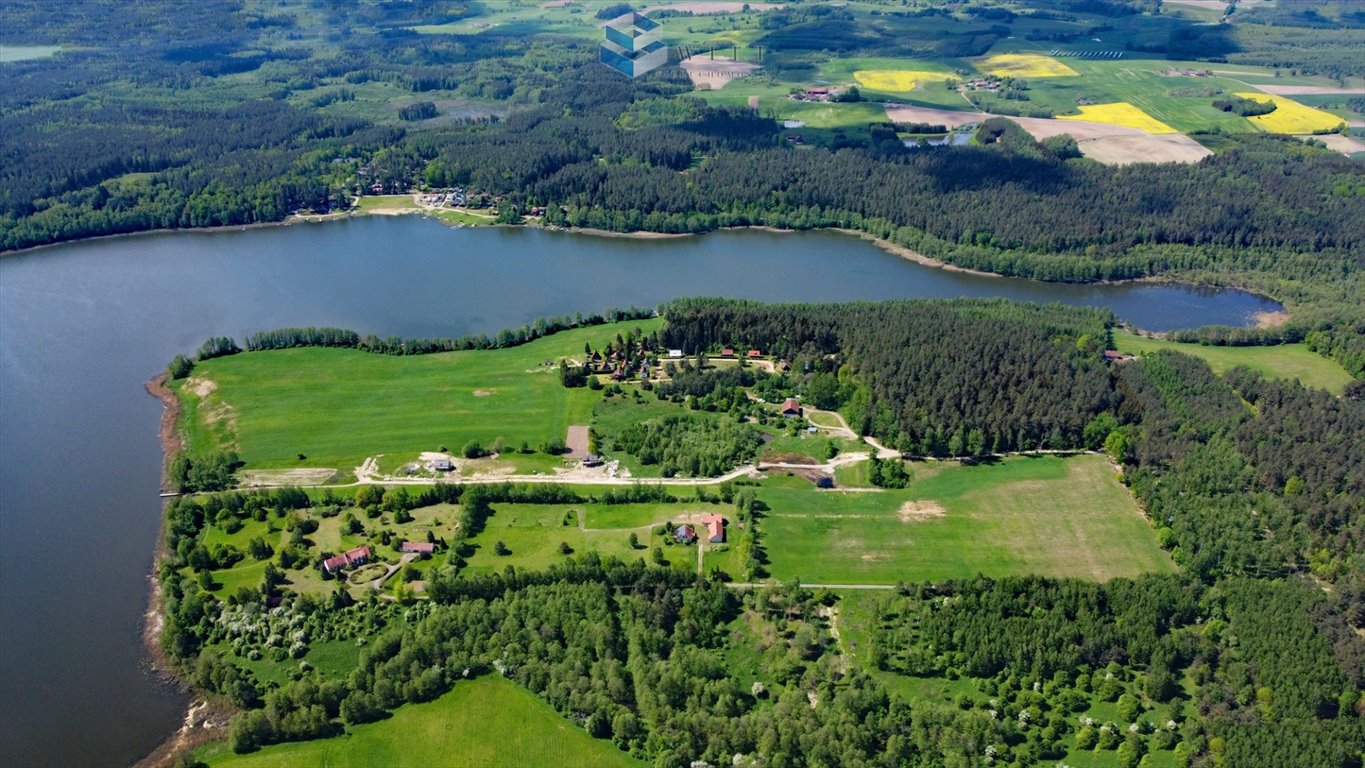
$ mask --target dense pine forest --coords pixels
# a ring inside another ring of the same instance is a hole
[[[1264,134],[1219,138],[1226,150],[1200,163],[1109,167],[1078,158],[1068,142],[1037,142],[1008,121],[984,126],[979,145],[910,152],[892,133],[815,148],[786,146],[777,122],[747,109],[714,107],[685,95],[691,88],[672,67],[631,82],[594,63],[595,47],[582,39],[552,36],[422,36],[408,27],[478,13],[473,4],[368,4],[333,10],[333,31],[311,48],[291,41],[317,32],[302,17],[241,4],[215,4],[200,33],[169,22],[155,3],[104,15],[95,8],[20,8],[21,27],[73,44],[100,43],[50,59],[9,63],[0,103],[7,129],[0,139],[0,251],[90,236],[144,230],[278,221],[296,211],[328,211],[347,206],[363,170],[365,184],[387,191],[460,185],[507,197],[499,218],[513,222],[533,207],[545,207],[544,224],[686,233],[754,223],[799,228],[837,226],[863,231],[961,266],[1049,280],[1086,281],[1165,275],[1258,289],[1295,305],[1294,324],[1274,332],[1212,335],[1218,341],[1297,340],[1315,328],[1335,347],[1355,338],[1365,237],[1360,210],[1365,171],[1349,158]],[[504,105],[456,119],[382,121],[321,110],[373,82],[419,94],[440,89],[463,99]],[[805,8],[764,18],[777,44],[802,50],[801,25],[826,32],[853,23]],[[1119,19],[1152,9],[1152,3],[1058,3],[1046,13],[1097,13]],[[1257,12],[1237,31],[1313,27],[1313,17]],[[143,86],[135,100],[98,100],[130,66]],[[116,34],[142,22],[170,43],[153,47],[147,37]],[[251,73],[268,86],[254,91],[227,84],[240,73]],[[893,41],[852,35],[854,46],[880,51]]]

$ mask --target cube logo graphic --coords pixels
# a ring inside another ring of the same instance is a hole
[[[668,57],[668,48],[660,39],[659,24],[638,12],[629,12],[607,23],[604,27],[605,40],[600,47],[600,62],[631,78],[640,76],[665,64]]]

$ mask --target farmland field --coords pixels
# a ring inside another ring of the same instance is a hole
[[[892,92],[906,92],[920,88],[923,83],[941,82],[949,77],[943,73],[923,70],[858,70],[853,73],[859,85],[874,90]]]
[[[1303,134],[1321,130],[1331,130],[1345,122],[1339,117],[1327,112],[1303,105],[1286,97],[1241,91],[1237,96],[1262,102],[1271,101],[1276,105],[1276,109],[1268,114],[1248,117],[1252,124],[1268,132],[1284,134]]]
[[[983,72],[1002,77],[1042,78],[1076,76],[1081,74],[1066,64],[1051,57],[1033,54],[998,54],[978,62],[977,67]]]
[[[819,583],[879,583],[960,578],[982,573],[989,575],[1039,574],[1100,579],[1173,569],[1169,560],[1157,545],[1151,528],[1104,456],[1086,455],[1067,458],[1047,457],[1012,458],[993,465],[964,466],[952,463],[919,463],[912,465],[913,478],[907,490],[874,492],[811,492],[809,482],[794,478],[769,480],[759,495],[770,508],[760,526],[773,577]]]
[[[1133,128],[1152,134],[1167,134],[1176,132],[1173,128],[1155,119],[1136,107],[1125,102],[1079,106],[1080,115],[1061,115],[1057,119],[1090,121]]]
[[[470,439],[489,445],[500,436],[512,447],[525,440],[533,447],[550,438],[564,438],[567,425],[587,423],[598,393],[585,388],[566,389],[560,385],[555,366],[544,363],[582,351],[585,341],[597,345],[628,329],[654,329],[660,321],[644,320],[565,331],[518,347],[409,356],[387,356],[349,349],[305,348],[248,353],[201,362],[194,370],[191,387],[180,383],[180,395],[197,417],[185,424],[192,446],[233,443],[248,468],[333,467],[347,472],[369,456],[384,454],[414,461],[420,451],[433,451],[444,445],[457,452]]]
[[[235,755],[221,741],[204,749],[197,757],[215,768],[270,768],[290,766],[328,766],[334,768],[386,765],[429,765],[482,767],[535,765],[578,766],[634,766],[640,764],[605,741],[594,739],[525,689],[499,677],[492,676],[456,683],[450,692],[429,703],[404,705],[385,721],[352,727],[345,735],[330,739],[270,746],[251,754]]]
[[[1273,346],[1210,346],[1175,342],[1136,336],[1128,333],[1115,332],[1116,349],[1127,354],[1139,354],[1169,349],[1198,357],[1206,361],[1215,372],[1220,374],[1238,365],[1244,365],[1272,378],[1297,379],[1306,386],[1323,388],[1339,395],[1352,378],[1339,364],[1310,350],[1303,344],[1285,344]]]

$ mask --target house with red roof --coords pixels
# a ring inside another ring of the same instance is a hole
[[[779,410],[782,416],[787,417],[794,417],[803,415],[803,409],[799,402],[796,398],[787,398],[781,405]]]
[[[400,545],[400,552],[408,553],[412,553],[429,556],[434,552],[435,547],[434,543],[429,542],[405,541]]]
[[[323,561],[322,566],[327,573],[336,573],[346,568],[354,567],[365,564],[373,556],[369,546],[361,546]]]
[[[719,514],[709,513],[701,516],[701,522],[706,531],[707,539],[708,543],[723,543],[725,540],[725,518]]]
[[[762,357],[762,352],[757,349],[750,349],[747,353],[747,357],[753,359]]]

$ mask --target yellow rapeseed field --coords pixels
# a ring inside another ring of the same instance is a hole
[[[1256,93],[1237,93],[1236,96],[1262,102],[1271,101],[1276,105],[1275,111],[1265,115],[1247,117],[1253,124],[1265,131],[1278,134],[1308,134],[1318,130],[1331,130],[1342,123],[1343,119],[1333,114],[1304,105],[1285,97]]]
[[[1152,134],[1170,134],[1178,132],[1168,125],[1152,117],[1137,107],[1126,102],[1117,102],[1105,104],[1079,106],[1081,115],[1059,116],[1058,119],[1087,121],[1133,128]]]
[[[853,73],[858,83],[864,87],[874,90],[886,92],[907,92],[927,83],[939,83],[954,78],[952,74],[920,70],[858,70]]]
[[[1000,77],[1048,77],[1077,76],[1079,73],[1065,64],[1051,57],[1032,54],[1000,54],[985,59],[977,65],[979,70]]]

